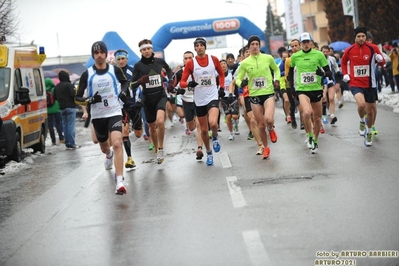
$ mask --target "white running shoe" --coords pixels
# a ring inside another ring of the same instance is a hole
[[[109,156],[107,154],[104,162],[105,169],[108,170],[112,169],[113,167],[113,157],[114,153],[112,149],[111,148],[111,152]]]
[[[158,149],[157,154],[157,164],[161,164],[164,160],[164,153],[163,149]]]
[[[123,181],[119,182],[116,186],[115,194],[121,195],[126,194],[127,191]]]
[[[230,133],[228,140],[229,139],[230,140],[234,140],[234,136],[233,133]]]
[[[258,145],[258,150],[256,154],[257,155],[262,155],[263,154],[264,146],[262,145]]]

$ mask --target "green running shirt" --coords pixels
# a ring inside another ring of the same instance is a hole
[[[317,50],[312,49],[307,53],[302,50],[295,53],[291,56],[291,61],[290,66],[295,68],[296,77],[294,75],[295,85],[295,91],[317,91],[322,89],[321,81],[321,77],[315,74],[318,67],[322,68],[328,65],[328,61],[323,53]]]

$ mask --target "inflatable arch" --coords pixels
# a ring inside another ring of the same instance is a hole
[[[164,50],[170,43],[173,39],[184,39],[200,37],[209,37],[239,33],[244,39],[248,39],[252,35],[257,35],[261,41],[261,49],[267,53],[266,41],[264,32],[249,20],[244,17],[237,16],[239,17],[230,17],[211,19],[179,22],[169,23],[164,25],[156,32],[152,38],[154,54],[164,58]]]

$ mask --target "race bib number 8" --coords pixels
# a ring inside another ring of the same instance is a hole
[[[153,88],[162,86],[162,80],[160,75],[151,75],[153,76],[149,76],[149,81],[150,82],[146,83],[146,88]]]
[[[354,77],[369,77],[370,71],[369,72],[369,67],[368,65],[365,65],[361,66],[354,66]]]
[[[307,73],[301,73],[301,83],[304,84],[312,84],[317,82],[317,78],[315,73],[313,72],[309,72]]]
[[[261,78],[256,78],[252,79],[252,85],[253,89],[262,89],[267,87],[266,78],[264,77],[259,77]]]

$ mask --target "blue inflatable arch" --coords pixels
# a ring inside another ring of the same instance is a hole
[[[189,21],[169,23],[164,25],[156,32],[152,38],[154,54],[155,53],[161,54],[164,58],[164,50],[170,43],[173,39],[184,39],[200,37],[209,37],[234,34],[237,33],[241,35],[244,39],[248,39],[252,35],[257,35],[261,41],[261,49],[267,53],[266,41],[264,32],[248,19],[239,16],[237,17],[228,17],[212,19]]]

